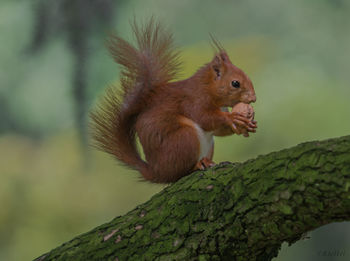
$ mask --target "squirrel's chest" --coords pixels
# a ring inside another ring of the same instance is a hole
[[[200,144],[199,155],[198,161],[199,160],[200,160],[204,157],[208,157],[208,154],[209,156],[211,150],[214,143],[213,133],[212,131],[208,132],[204,131],[198,124],[194,123],[193,124],[194,128],[196,131],[198,140]]]

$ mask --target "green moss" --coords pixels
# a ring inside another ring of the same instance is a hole
[[[228,185],[232,180],[232,176],[230,175],[228,174],[230,173],[223,173],[219,175],[218,174],[217,181],[219,182],[224,186]]]
[[[348,181],[349,182],[345,182],[344,189],[345,192],[349,192],[350,188],[350,182]]]
[[[183,222],[180,222],[177,227],[177,230],[178,234],[183,235],[188,233],[190,229],[189,221],[187,220],[183,220]]]
[[[293,210],[292,207],[286,204],[282,203],[281,203],[277,205],[278,210],[282,213],[286,215],[290,215],[293,214]]]
[[[262,232],[266,235],[278,235],[279,233],[280,232],[278,227],[276,223],[272,221],[268,221],[270,222],[263,223],[262,228]]]
[[[236,205],[236,209],[237,213],[243,213],[247,211],[247,210],[252,208],[254,203],[254,202],[248,199],[247,199],[243,201],[241,201]]]
[[[235,200],[235,201],[243,194],[244,190],[244,186],[242,181],[240,180],[236,180],[231,187],[231,189],[233,196],[233,200]]]
[[[264,203],[270,203],[277,202],[279,199],[279,192],[275,190],[270,191],[267,195],[264,195],[263,200]]]
[[[284,190],[279,193],[281,199],[289,199],[291,196],[291,192],[288,190]]]
[[[199,255],[198,257],[198,261],[210,261],[211,260],[209,255]]]
[[[293,200],[296,204],[297,205],[301,205],[304,199],[300,194],[294,194],[292,198]]]

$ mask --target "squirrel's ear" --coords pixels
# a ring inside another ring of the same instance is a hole
[[[216,76],[215,79],[220,78],[222,73],[222,69],[223,63],[222,59],[219,55],[215,55],[215,56],[211,63],[211,66]]]

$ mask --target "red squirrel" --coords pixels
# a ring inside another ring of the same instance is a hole
[[[252,121],[242,115],[222,108],[232,107],[239,102],[248,104],[257,100],[252,82],[243,71],[231,63],[229,56],[218,41],[212,39],[217,52],[211,62],[204,65],[192,76],[185,80],[173,81],[179,68],[179,54],[173,43],[173,35],[152,19],[143,26],[132,25],[136,42],[136,46],[113,34],[108,41],[107,46],[115,62],[121,65],[120,81],[122,90],[118,90],[113,86],[108,88],[105,95],[97,107],[91,114],[91,126],[95,145],[100,149],[116,157],[119,161],[140,172],[144,179],[156,183],[169,183],[174,182],[196,170],[214,166],[213,157],[214,141],[212,136],[225,136],[235,134],[242,134],[247,137],[249,132],[255,132],[257,121]],[[136,146],[136,137],[138,137],[144,152],[145,160],[142,159]]]

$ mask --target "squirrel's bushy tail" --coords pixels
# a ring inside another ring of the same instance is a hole
[[[121,90],[117,90],[114,86],[109,87],[96,109],[91,114],[91,128],[93,137],[96,147],[108,153],[113,155],[119,160],[132,168],[141,172],[145,179],[152,180],[147,165],[141,158],[136,147],[135,140],[135,124],[138,114],[146,109],[149,100],[150,94],[154,88],[165,85],[175,77],[179,67],[178,54],[173,45],[172,34],[167,32],[152,18],[145,26],[137,26],[134,20],[132,27],[136,42],[135,46],[116,35],[112,35],[107,43],[108,48],[112,56],[117,63],[121,65],[120,81],[121,85]]]

